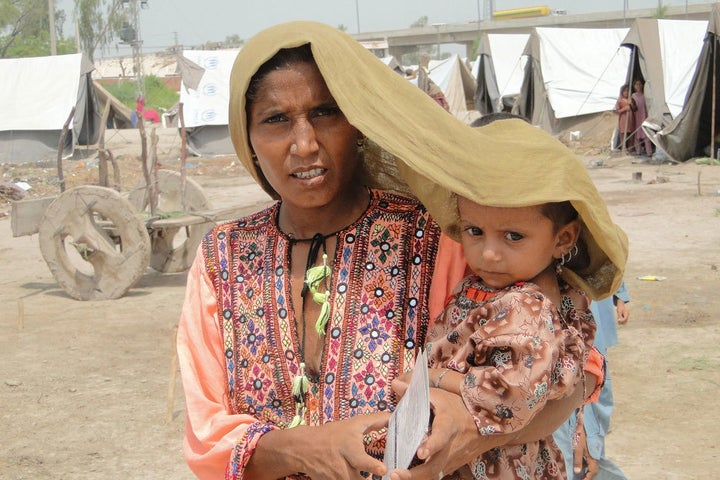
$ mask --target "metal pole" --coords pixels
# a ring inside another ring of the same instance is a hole
[[[358,0],[355,0],[356,10],[356,15],[357,29],[357,33],[360,33],[360,29],[359,10],[359,5]]]
[[[623,26],[626,26],[626,14],[628,7],[628,0],[624,0],[623,5]]]
[[[477,3],[477,19],[478,25],[481,21],[481,13],[480,0],[477,0],[476,5]]]
[[[138,0],[131,0],[131,15],[132,15],[135,32],[135,38],[131,44],[133,55],[133,59],[137,84],[138,88],[138,92],[144,96],[144,88],[142,58],[141,48],[142,44],[139,17]]]
[[[57,55],[56,40],[55,23],[54,4],[54,0],[48,0],[49,29],[50,43],[50,47],[51,55]]]

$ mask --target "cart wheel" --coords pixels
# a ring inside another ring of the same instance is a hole
[[[96,186],[80,186],[64,192],[46,208],[39,229],[39,240],[41,252],[53,275],[63,289],[72,297],[79,300],[100,300],[120,298],[139,280],[146,270],[149,261],[150,243],[146,228],[131,204],[113,189]]]
[[[215,225],[212,221],[207,223],[188,225],[158,229],[150,228],[151,251],[150,266],[155,270],[165,273],[172,273],[183,272],[189,268],[194,258],[197,248],[206,232]],[[183,211],[180,188],[181,177],[179,172],[160,169],[158,173],[158,181],[159,189],[157,214],[170,214]],[[201,186],[190,178],[186,177],[185,190],[185,212],[211,210],[210,201],[204,193]],[[131,192],[128,199],[138,212],[150,212],[148,190],[143,181]]]

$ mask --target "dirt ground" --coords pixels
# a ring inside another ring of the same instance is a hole
[[[42,257],[36,235],[13,238],[8,215],[11,205],[0,198],[0,455],[0,479],[60,478],[65,479],[193,479],[180,454],[185,412],[182,388],[172,363],[172,340],[184,292],[185,274],[162,274],[149,270],[124,298],[110,301],[75,301],[59,288]],[[631,296],[629,324],[620,328],[620,343],[608,353],[617,405],[607,443],[608,456],[618,463],[630,479],[683,479],[714,478],[720,458],[720,433],[716,412],[720,390],[720,325],[716,319],[720,310],[720,166],[638,164],[633,157],[611,157],[603,147],[578,149],[614,217],[631,239],[626,279]],[[188,174],[201,185],[216,207],[258,203],[268,200],[232,157],[204,159],[188,158]],[[0,165],[0,182],[26,181],[33,187],[27,194],[32,197],[58,195],[55,168],[46,164]],[[124,135],[107,146],[119,158],[125,192],[140,178],[138,143]],[[70,185],[96,182],[97,168],[91,159],[65,162],[65,175]],[[178,169],[179,140],[173,131],[162,131],[157,155],[164,167]],[[647,275],[662,277],[661,281],[640,280]]]

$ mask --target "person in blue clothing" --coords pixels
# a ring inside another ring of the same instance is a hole
[[[611,414],[614,406],[610,372],[608,367],[605,373],[605,382],[602,388],[597,402],[585,405],[579,415],[572,415],[552,436],[562,451],[565,459],[568,480],[627,480],[621,469],[605,456],[605,437],[609,430]],[[605,356],[608,348],[618,344],[617,325],[627,323],[629,316],[627,305],[630,299],[624,282],[613,296],[600,301],[592,301],[591,310],[597,324],[594,346]],[[579,418],[584,424],[584,429],[579,436],[580,444],[585,439],[583,468],[578,472],[574,471],[573,463],[574,451],[573,440]]]

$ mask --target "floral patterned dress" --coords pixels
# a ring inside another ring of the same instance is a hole
[[[593,340],[595,328],[587,297],[563,284],[562,305],[558,309],[533,283],[518,283],[500,290],[488,289],[476,275],[463,280],[428,334],[429,365],[436,368],[447,367],[465,374],[461,395],[481,434],[488,435],[515,432],[525,426],[549,400],[557,399],[569,394],[584,380],[583,367]],[[565,479],[565,468],[562,455],[550,436],[542,441],[515,446],[495,448],[456,472],[456,477],[482,479]]]

